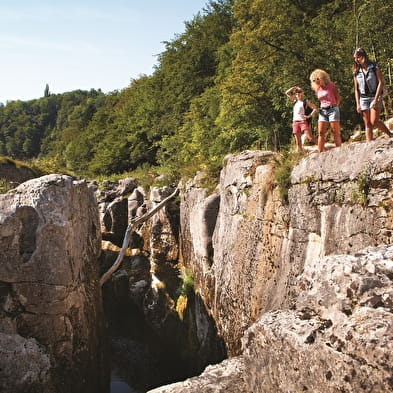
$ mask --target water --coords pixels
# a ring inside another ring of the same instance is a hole
[[[110,390],[111,393],[138,393],[136,390],[132,389],[129,385],[114,374],[112,373],[111,377]]]

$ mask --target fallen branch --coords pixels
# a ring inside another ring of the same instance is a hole
[[[177,187],[174,192],[162,201],[150,211],[146,213],[142,216],[131,221],[131,224],[127,227],[124,238],[123,242],[122,247],[114,263],[108,270],[108,271],[103,274],[100,280],[101,287],[120,266],[124,257],[126,251],[130,242],[132,233],[135,227],[140,224],[146,221],[151,217],[158,211],[165,206],[168,201],[176,196],[179,191]]]

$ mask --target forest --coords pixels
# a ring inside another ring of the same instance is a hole
[[[42,97],[29,101],[12,101],[0,106],[0,155],[32,163],[49,171],[63,172],[90,178],[129,173],[140,173],[163,177],[173,182],[202,170],[214,176],[220,169],[224,155],[248,149],[282,150],[291,145],[292,104],[284,94],[285,90],[294,85],[302,86],[306,97],[316,104],[315,94],[310,87],[309,75],[316,67],[326,70],[338,87],[342,98],[340,107],[342,136],[345,142],[363,124],[355,106],[352,75],[352,55],[355,48],[363,47],[382,70],[389,91],[384,100],[383,120],[393,115],[392,103],[393,27],[391,23],[393,0],[211,0],[194,18],[184,24],[184,30],[165,42],[165,49],[158,57],[153,73],[132,80],[124,89],[105,94],[99,90],[84,91],[78,90],[60,94],[51,94],[47,85]],[[315,134],[316,123],[312,123]]]

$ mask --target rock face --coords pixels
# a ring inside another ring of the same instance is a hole
[[[275,187],[271,161],[274,153],[266,152],[244,152],[235,156],[228,156],[222,171],[218,193],[207,197],[204,190],[189,184],[183,197],[181,209],[182,241],[186,263],[194,268],[197,286],[214,317],[231,355],[238,355],[241,351],[240,340],[245,330],[263,313],[271,310],[293,308],[300,289],[296,287],[296,277],[301,274],[305,263],[331,253],[354,253],[367,246],[392,243],[393,232],[392,172],[393,156],[392,141],[381,138],[369,144],[353,144],[321,154],[312,154],[305,158],[293,169],[288,204],[283,203]],[[208,212],[213,199],[220,200],[214,213]],[[208,223],[205,216],[216,217],[215,222]]]
[[[93,194],[84,182],[75,182],[69,176],[50,175],[28,181],[0,197],[0,391],[7,393],[26,392],[60,393],[107,392],[109,384],[101,293],[98,281],[98,259],[101,241],[97,204]]]
[[[303,290],[299,295],[294,310],[273,311],[265,314],[247,331],[243,340],[244,357],[247,383],[253,393],[299,392],[304,391],[320,393],[346,392],[350,393],[373,392],[393,392],[393,371],[392,367],[393,333],[393,246],[381,246],[376,248],[369,248],[353,255],[334,255],[307,262],[297,284]]]
[[[186,185],[181,204],[181,241],[184,260],[194,271],[196,287],[211,314],[226,344],[229,357],[241,357],[245,365],[244,377],[247,387],[239,386],[238,392],[297,392],[301,391],[324,392],[385,392],[393,390],[391,361],[393,266],[391,245],[393,233],[393,140],[380,138],[372,142],[348,145],[319,154],[310,154],[293,169],[287,204],[280,198],[274,178],[271,152],[245,152],[227,157],[217,191],[208,197],[196,180]],[[182,392],[183,386],[168,392]],[[166,392],[164,387],[153,392]],[[208,391],[220,392],[219,387]]]
[[[229,356],[239,355],[241,347],[240,340],[244,332],[259,315],[262,309],[267,309],[274,299],[276,287],[273,275],[278,274],[275,266],[280,263],[279,255],[285,240],[287,225],[284,219],[288,210],[281,202],[277,194],[273,192],[273,175],[270,163],[273,157],[272,152],[244,152],[240,155],[227,157],[225,166],[221,173],[220,184],[216,194],[205,197],[205,190],[195,187],[194,183],[188,184],[182,200],[181,215],[183,254],[186,264],[193,267],[196,285],[215,320],[227,346]]]

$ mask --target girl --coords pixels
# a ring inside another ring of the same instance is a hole
[[[381,71],[378,66],[370,61],[364,49],[359,48],[354,51],[353,56],[354,62],[352,67],[355,92],[355,97],[358,113],[362,113],[363,121],[365,126],[366,138],[367,142],[373,140],[373,133],[372,131],[375,126],[382,132],[391,137],[392,135],[386,126],[379,118],[382,107],[382,103],[383,79]]]
[[[340,100],[340,96],[335,84],[331,82],[329,74],[323,70],[317,69],[311,73],[310,77],[311,85],[316,94],[317,97],[320,102],[320,109],[318,121],[318,151],[321,152],[325,151],[325,137],[328,126],[330,125],[332,129],[335,143],[337,147],[341,146],[340,119],[340,113],[339,108]]]
[[[303,92],[301,88],[297,86],[294,86],[287,90],[285,93],[289,99],[295,103],[293,107],[293,124],[292,126],[297,148],[299,152],[303,151],[301,136],[302,132],[304,132],[307,138],[315,144],[317,144],[310,130],[309,119],[318,111],[313,104],[307,100],[305,102],[303,99]],[[306,116],[305,111],[306,106],[313,110],[311,113]]]

